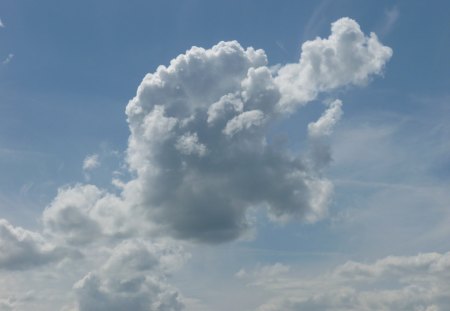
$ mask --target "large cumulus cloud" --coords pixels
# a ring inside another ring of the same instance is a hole
[[[272,219],[285,221],[291,219],[314,221],[325,215],[332,186],[322,175],[321,170],[331,158],[325,145],[313,151],[322,159],[310,161],[271,144],[267,138],[272,124],[297,106],[315,99],[319,93],[347,85],[365,83],[372,74],[379,74],[392,53],[390,48],[383,46],[373,33],[369,38],[364,35],[355,21],[345,18],[332,24],[332,33],[328,39],[318,39],[303,44],[300,63],[284,65],[275,74],[270,71],[264,51],[241,47],[237,41],[222,42],[209,49],[194,47],[171,61],[169,67],[161,66],[153,73],[146,76],[139,87],[136,97],[129,102],[126,111],[131,132],[128,150],[128,165],[137,177],[127,185],[127,192],[132,194],[134,203],[145,211],[149,219],[158,224],[160,229],[176,237],[211,242],[219,242],[237,238],[250,227],[245,213],[251,208],[266,207]],[[335,122],[320,119],[329,125],[311,125],[310,132],[315,147],[319,146],[319,136],[328,135]],[[336,114],[338,120],[341,105],[335,103],[327,115]]]

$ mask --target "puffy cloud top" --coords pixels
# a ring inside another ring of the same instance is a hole
[[[371,33],[369,37],[365,36],[357,22],[349,18],[341,18],[332,24],[331,34],[327,39],[318,38],[314,40],[305,42],[302,46],[302,51],[299,63],[286,65],[280,69],[275,81],[280,88],[283,97],[279,104],[281,110],[292,111],[297,105],[306,103],[314,99],[319,92],[324,92],[348,85],[364,85],[372,75],[381,73],[385,63],[392,57],[392,49],[380,43],[375,33]]]

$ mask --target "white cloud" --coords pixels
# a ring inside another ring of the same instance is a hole
[[[198,142],[198,136],[196,133],[192,134],[193,133],[188,133],[184,135],[178,138],[178,139],[175,146],[177,150],[186,155],[195,154],[193,155],[204,156],[207,152],[207,148],[202,144]]]
[[[224,134],[231,137],[243,130],[249,129],[254,126],[257,127],[262,125],[264,121],[264,115],[262,111],[258,110],[252,110],[250,111],[246,111],[240,114],[232,119],[228,121],[223,131]]]
[[[235,275],[238,279],[250,279],[257,280],[257,283],[252,283],[252,285],[259,285],[265,282],[270,282],[271,279],[278,278],[284,275],[290,271],[290,267],[281,263],[277,262],[276,264],[270,265],[257,266],[252,272],[248,272],[244,269],[239,270]]]
[[[0,18],[0,28],[4,28],[5,26],[2,20]]]
[[[327,136],[331,134],[333,128],[338,122],[342,115],[342,103],[340,100],[336,100],[331,102],[328,109],[324,112],[322,116],[315,122],[310,123],[308,126],[308,132],[310,136],[314,137]]]
[[[11,53],[9,54],[8,55],[3,61],[2,64],[6,65],[7,64],[11,62],[14,57],[14,54]]]
[[[44,232],[55,239],[64,244],[75,245],[81,245],[91,243],[102,237],[124,237],[129,236],[135,227],[135,221],[129,217],[130,213],[126,206],[119,197],[102,190],[93,185],[82,185],[78,184],[71,187],[66,187],[59,189],[58,194],[52,202],[44,211],[42,216],[44,227]]]
[[[450,253],[426,253],[408,257],[387,257],[370,264],[355,262],[348,262],[336,268],[331,273],[319,275],[312,278],[298,278],[287,275],[277,278],[271,278],[269,283],[265,277],[254,275],[249,279],[252,285],[261,287],[270,292],[273,298],[257,309],[261,311],[267,311],[284,310],[288,311],[307,310],[328,310],[332,311],[349,310],[367,311],[372,310],[448,310],[450,306],[450,275],[448,271],[450,264]]]
[[[328,166],[332,159],[330,145],[328,138],[331,134],[335,126],[339,121],[343,113],[342,110],[342,102],[339,100],[334,100],[329,105],[329,106],[317,121],[309,123],[308,126],[309,151],[308,158],[310,165],[320,172],[324,168]]]
[[[19,227],[12,226],[9,222],[4,219],[0,219],[0,269],[13,270],[21,270],[43,265],[60,260],[70,253],[64,248],[57,247],[49,243],[38,233],[32,232]]]
[[[127,310],[135,310],[175,311],[184,309],[181,298],[177,291],[166,283],[167,272],[173,269],[173,263],[184,259],[179,249],[171,248],[167,245],[154,245],[139,241],[127,241],[118,245],[113,251],[111,256],[100,270],[88,273],[85,277],[76,283],[74,287],[77,297],[79,311],[96,310],[100,311]]]
[[[302,51],[299,63],[289,64],[280,69],[274,82],[279,86],[282,98],[278,106],[281,111],[292,111],[297,106],[308,102],[316,98],[319,92],[324,92],[348,85],[364,85],[372,75],[381,73],[385,63],[392,57],[392,49],[381,44],[375,34],[371,33],[369,37],[365,36],[356,22],[349,18],[342,18],[332,24],[331,35],[326,39],[318,38],[314,40],[305,42],[302,46]]]
[[[392,8],[385,11],[384,16],[381,23],[380,28],[378,32],[381,36],[385,36],[391,32],[400,16],[400,12],[397,6],[392,7]]]
[[[87,155],[83,162],[83,169],[84,171],[88,171],[96,168],[100,166],[100,162],[98,154]]]
[[[125,199],[140,207],[161,230],[176,237],[211,242],[218,242],[235,239],[248,230],[247,210],[252,207],[268,206],[270,218],[283,221],[298,219],[313,222],[325,217],[332,190],[332,184],[322,176],[322,170],[331,160],[328,144],[324,141],[317,142],[316,136],[328,136],[341,114],[341,101],[334,101],[323,117],[309,127],[311,139],[321,160],[306,161],[299,155],[290,155],[287,150],[276,148],[267,142],[270,125],[279,120],[280,114],[293,111],[298,104],[313,100],[320,93],[351,84],[360,85],[366,83],[371,75],[379,74],[392,53],[391,49],[382,45],[374,35],[366,38],[355,21],[345,17],[332,24],[332,35],[327,39],[318,39],[304,43],[300,63],[283,66],[276,73],[267,68],[267,58],[263,50],[244,49],[236,41],[220,43],[209,50],[195,47],[171,61],[168,67],[160,66],[155,73],[147,75],[139,86],[136,97],[129,102],[126,111],[131,132],[128,149],[128,165],[138,177],[125,187]]]

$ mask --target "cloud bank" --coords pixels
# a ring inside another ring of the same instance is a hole
[[[450,264],[450,253],[425,253],[409,257],[403,256],[390,256],[369,264],[351,261],[337,267],[330,273],[317,276],[313,278],[295,278],[286,274],[287,268],[283,269],[284,275],[277,276],[255,273],[246,275],[253,286],[261,287],[273,293],[274,298],[257,309],[261,311],[267,311],[284,310],[289,311],[312,310],[330,310],[334,311],[347,310],[363,311],[376,310],[399,310],[436,311],[450,309],[450,290],[449,285],[450,275],[448,271]]]

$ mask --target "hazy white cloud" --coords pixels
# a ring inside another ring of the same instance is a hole
[[[268,282],[273,278],[277,278],[284,275],[290,271],[290,267],[281,263],[277,263],[270,265],[257,266],[256,268],[249,272],[244,269],[239,270],[235,275],[238,279],[244,279],[257,280],[258,283],[254,283],[251,285],[257,285],[261,283]]]
[[[0,28],[4,28],[5,26],[2,20],[0,18]]]
[[[14,54],[10,53],[2,62],[2,64],[6,65],[7,64],[11,62],[14,57]]]
[[[450,264],[450,253],[425,253],[410,257],[394,256],[387,257],[370,264],[355,262],[348,262],[338,267],[330,273],[317,276],[313,278],[298,278],[288,275],[278,278],[271,278],[269,283],[266,278],[255,275],[250,280],[252,285],[259,286],[272,293],[274,298],[257,309],[267,311],[284,310],[288,311],[311,310],[328,310],[332,311],[349,310],[424,310],[447,310],[450,306],[450,275],[448,271]]]
[[[20,295],[10,295],[5,298],[0,298],[0,310],[4,311],[15,310],[23,310],[24,308],[24,303],[29,303],[34,301],[36,297],[34,297],[33,293],[34,292],[30,291],[29,292],[18,294]]]
[[[390,33],[400,16],[400,12],[397,6],[395,6],[385,11],[384,16],[381,22],[380,28],[378,32],[380,36],[384,36]]]
[[[85,156],[87,157],[83,160],[83,169],[84,171],[88,171],[96,168],[100,166],[99,154],[92,154],[92,155]]]

